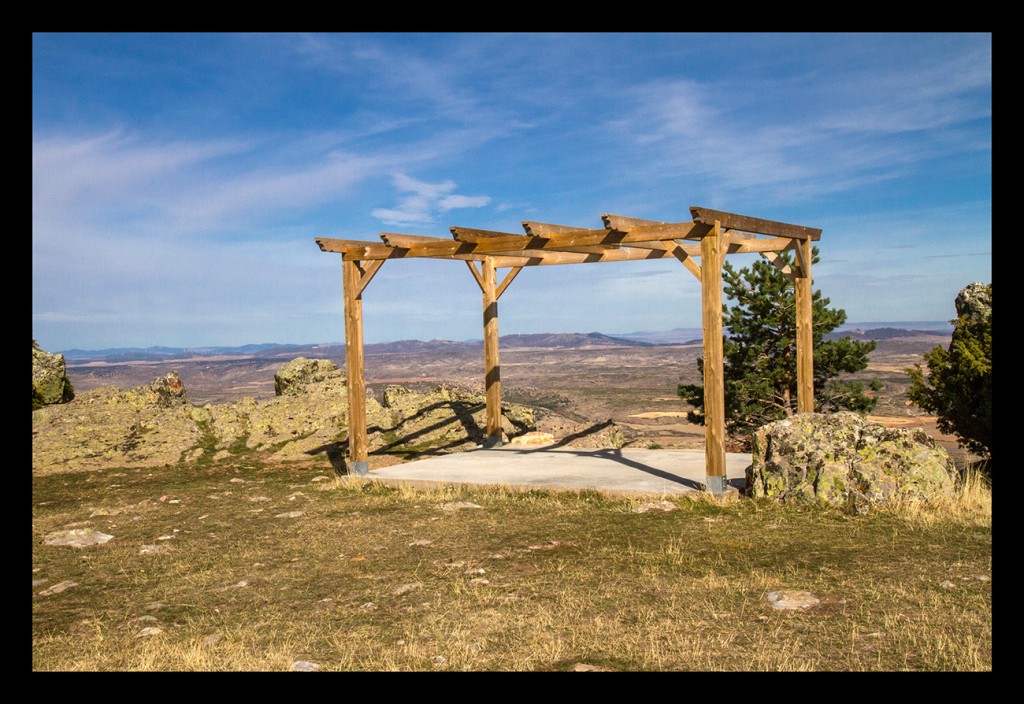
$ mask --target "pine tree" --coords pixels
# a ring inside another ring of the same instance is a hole
[[[938,414],[937,426],[942,432],[955,434],[963,447],[990,460],[992,453],[991,302],[991,284],[974,283],[963,289],[956,299],[957,318],[952,321],[954,328],[949,348],[935,347],[924,356],[929,372],[926,380],[920,364],[906,370],[912,379],[908,397],[924,410]]]
[[[748,445],[751,431],[769,422],[795,414],[797,406],[796,303],[795,289],[789,279],[771,263],[761,260],[737,271],[728,261],[723,264],[723,293],[736,304],[723,306],[723,324],[727,332],[723,344],[726,431]],[[862,382],[835,379],[842,373],[853,373],[866,369],[869,354],[875,347],[875,341],[861,342],[848,338],[824,340],[824,336],[846,322],[846,311],[829,307],[830,300],[816,290],[812,294],[815,410],[819,412],[846,410],[865,412],[874,408],[876,399],[868,395]],[[704,386],[680,383],[678,394],[696,409],[688,414],[689,421],[703,425]],[[819,262],[818,249],[813,248],[812,264]],[[703,357],[697,360],[698,369],[703,375]],[[784,254],[783,260],[791,264],[792,260]]]

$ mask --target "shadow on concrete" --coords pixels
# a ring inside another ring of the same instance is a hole
[[[569,454],[576,457],[587,457],[607,459],[623,465],[646,473],[664,480],[682,485],[689,488],[702,491],[707,488],[704,484],[624,457],[619,449],[597,449],[593,450],[575,449],[566,450],[562,449],[562,454]],[[536,448],[513,449],[509,446],[502,447],[501,451],[506,453],[527,454],[558,448],[561,444],[557,443]],[[612,421],[594,426],[600,429],[609,425]],[[585,431],[579,436],[583,437],[590,432]]]

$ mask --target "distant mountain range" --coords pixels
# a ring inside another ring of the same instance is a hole
[[[899,322],[869,322],[846,324],[831,333],[825,335],[825,339],[835,339],[848,336],[860,340],[872,339],[877,340],[911,337],[943,335],[952,333],[952,327],[948,321],[903,321]],[[676,328],[667,331],[649,332],[618,333],[616,337],[628,340],[640,341],[657,345],[702,344],[702,328]]]
[[[115,348],[95,350],[70,349],[61,352],[69,363],[104,362],[110,364],[145,361],[159,362],[204,357],[238,356],[271,359],[308,355],[323,356],[344,356],[344,343],[333,343],[305,345],[270,343],[240,345],[181,348],[155,346],[144,348]],[[578,349],[631,346],[640,347],[672,345],[701,344],[703,331],[699,328],[678,328],[667,331],[627,333],[613,336],[595,332],[587,334],[573,333],[546,333],[507,335],[499,338],[502,349]],[[844,327],[827,335],[827,340],[849,336],[859,340],[884,340],[898,338],[945,335],[952,331],[948,323],[926,322],[904,323],[863,323]],[[483,341],[419,340],[401,340],[364,345],[366,355],[450,351],[469,351],[482,348]],[[891,327],[904,324],[909,327]],[[884,327],[867,327],[877,324]]]
[[[234,347],[224,346],[189,348],[155,347],[141,348],[115,348],[95,350],[70,349],[61,352],[69,362],[83,362],[100,361],[110,363],[120,363],[132,361],[165,361],[204,357],[241,356],[263,358],[292,357],[301,354],[317,353],[318,356],[338,354],[343,355],[344,343],[336,343],[305,345],[262,343]],[[614,337],[595,332],[590,334],[567,333],[549,333],[509,335],[500,337],[500,347],[507,349],[539,348],[552,349],[579,349],[599,347],[651,346],[651,343]],[[483,349],[483,341],[419,340],[401,340],[391,342],[368,344],[363,347],[366,355]]]

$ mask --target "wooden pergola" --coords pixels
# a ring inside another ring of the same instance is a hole
[[[362,311],[362,293],[386,260],[417,258],[464,260],[482,290],[486,403],[486,448],[501,445],[501,395],[497,300],[524,267],[676,258],[701,283],[705,397],[706,487],[712,494],[726,491],[722,299],[722,264],[726,253],[760,253],[795,283],[797,336],[798,413],[814,411],[811,260],[812,242],[819,239],[822,230],[691,206],[692,222],[663,222],[608,214],[602,215],[603,229],[589,229],[524,220],[525,235],[451,226],[452,239],[380,232],[382,243],[321,237],[315,240],[322,251],[342,254],[349,429],[348,433],[349,473],[364,474],[368,471]],[[792,267],[779,254],[788,251],[795,253]],[[499,282],[498,269],[508,269]]]

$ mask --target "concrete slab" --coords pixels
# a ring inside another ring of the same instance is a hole
[[[705,490],[705,455],[703,450],[587,449],[560,447],[526,448],[506,445],[502,447],[457,453],[371,470],[366,478],[392,481],[437,484],[494,484],[527,488],[592,489],[618,493],[673,494]],[[726,453],[726,469],[729,486],[741,489],[745,482],[745,470],[751,463],[750,453]]]

